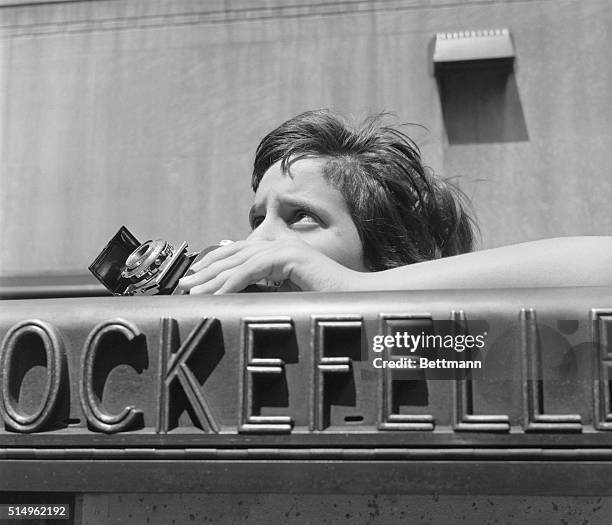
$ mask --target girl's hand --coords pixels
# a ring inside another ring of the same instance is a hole
[[[284,238],[273,241],[257,240],[238,241],[218,248],[210,252],[191,267],[193,274],[182,278],[179,282],[179,287],[191,294],[213,293],[217,294],[238,292],[250,285],[262,280],[277,282],[289,282],[295,288],[305,291],[344,291],[352,289],[352,284],[363,274],[345,267],[319,252],[302,240],[295,238]]]

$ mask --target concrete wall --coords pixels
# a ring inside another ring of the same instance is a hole
[[[0,257],[0,276],[57,273],[81,274],[118,227],[125,223],[139,238],[162,237],[200,247],[224,238],[242,238],[247,232],[250,166],[257,141],[280,122],[304,110],[326,106],[359,118],[385,109],[396,113],[401,121],[423,124],[411,129],[429,165],[443,176],[453,177],[473,200],[486,247],[558,235],[611,233],[612,215],[606,212],[612,193],[611,63],[607,54],[612,45],[612,11],[607,0],[474,1],[467,3],[442,0],[347,1],[335,4],[302,0],[280,1],[101,0],[89,2],[0,2],[0,234],[4,248]],[[493,96],[474,94],[468,77],[455,90],[471,98],[475,111],[459,112],[454,123],[444,122],[438,87],[430,59],[435,32],[509,27],[517,50],[514,71]],[[491,124],[501,119],[517,120],[520,126],[492,135]],[[476,134],[460,134],[482,116],[485,122]],[[461,136],[448,138],[450,124]]]

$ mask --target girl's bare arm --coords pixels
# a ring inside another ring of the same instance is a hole
[[[365,274],[350,287],[355,290],[439,289],[450,288],[484,288],[612,285],[612,237],[592,237],[566,237],[546,239],[475,252],[411,265],[371,274]]]

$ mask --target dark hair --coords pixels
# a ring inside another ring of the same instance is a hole
[[[281,170],[286,171],[292,162],[305,157],[320,157],[328,160],[323,169],[324,176],[343,195],[363,246],[364,262],[372,272],[471,251],[473,244],[472,220],[465,210],[463,194],[450,184],[433,175],[422,163],[418,147],[408,136],[394,128],[383,125],[385,114],[368,118],[360,128],[354,128],[346,124],[341,118],[326,110],[304,112],[284,123],[266,136],[257,147],[252,178],[252,187],[255,192],[265,172],[276,162],[281,161]]]

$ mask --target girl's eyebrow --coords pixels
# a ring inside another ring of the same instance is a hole
[[[296,197],[284,196],[279,199],[282,206],[283,205],[292,208],[299,208],[314,214],[318,216],[323,216],[327,215],[325,208],[309,200]]]
[[[326,223],[329,221],[328,210],[324,207],[317,204],[307,199],[285,195],[278,198],[279,206],[293,209],[296,208],[301,209],[316,216],[324,222]],[[261,208],[265,209],[266,205],[263,203],[254,203],[249,210],[249,224],[253,227],[253,222],[256,216],[261,213]]]
[[[310,211],[314,213],[324,213],[326,209],[306,199],[286,196],[279,197],[279,200],[281,205],[287,206],[293,208],[302,208],[307,211]],[[249,221],[252,222],[252,220],[264,205],[262,204],[253,204],[249,211]]]

